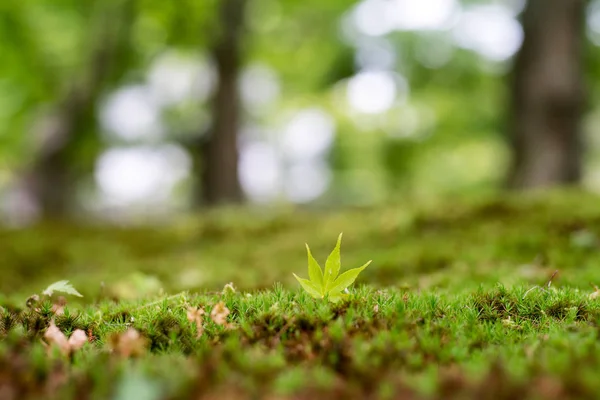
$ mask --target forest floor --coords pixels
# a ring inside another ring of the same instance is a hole
[[[123,228],[49,223],[32,228],[0,231],[0,399],[50,398],[67,399],[307,399],[596,398],[600,392],[600,291],[594,286],[600,282],[600,197],[580,192],[559,192],[412,205],[346,209],[342,211],[282,211],[267,213],[249,210],[222,210],[174,222],[167,227]],[[342,230],[342,271],[373,261],[352,286],[348,298],[336,304],[311,297],[300,288],[292,273],[307,278],[306,243],[322,266]],[[49,284],[67,278],[84,297],[43,291]]]

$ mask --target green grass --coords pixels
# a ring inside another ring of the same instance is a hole
[[[326,213],[306,210],[265,215],[242,210],[226,210],[180,221],[168,227],[127,229],[54,225],[0,233],[0,290],[0,399],[22,398],[159,399],[223,399],[506,398],[596,398],[600,385],[597,375],[600,365],[600,299],[589,298],[595,284],[600,284],[600,210],[598,197],[584,193],[552,193],[410,206],[393,206]],[[374,263],[361,274],[347,301],[333,304],[309,296],[300,289],[291,272],[306,274],[305,241],[318,260],[324,260],[340,231],[344,231],[342,270],[357,267],[370,258]],[[52,319],[66,336],[81,328],[91,341],[68,357],[44,347],[44,334]],[[36,301],[26,299],[58,279],[69,279],[85,298],[70,298],[62,316],[51,311],[57,296]],[[144,352],[134,357],[122,357],[118,341],[130,327],[142,334]],[[208,314],[221,301],[228,308],[227,327],[214,322]],[[202,336],[198,337],[197,324],[188,319],[189,307],[202,307],[205,311]],[[238,291],[221,291],[231,280]],[[559,273],[547,284],[554,271]]]
[[[357,288],[347,303],[333,304],[316,300],[299,291],[289,291],[277,285],[273,289],[252,294],[238,293],[203,295],[185,293],[152,302],[104,302],[79,309],[67,309],[63,315],[55,317],[57,326],[67,334],[82,328],[93,340],[69,359],[54,352],[49,356],[39,340],[52,315],[50,301],[24,310],[6,309],[1,312],[0,336],[4,338],[0,353],[0,377],[7,377],[8,386],[29,394],[47,396],[49,386],[58,398],[76,397],[78,393],[92,393],[99,398],[114,396],[129,385],[136,385],[136,391],[155,391],[161,395],[153,398],[214,398],[294,395],[295,399],[309,396],[364,398],[403,391],[415,395],[458,396],[462,393],[471,396],[487,391],[489,385],[495,385],[507,399],[540,392],[546,384],[563,394],[593,396],[600,386],[596,376],[600,363],[600,342],[598,338],[600,303],[588,300],[588,293],[568,289],[527,291],[526,287],[481,289],[469,294],[446,296],[433,292],[420,294],[394,289],[377,290],[367,287]],[[111,337],[125,331],[134,326],[147,340],[147,353],[134,360],[126,360],[111,352]],[[228,329],[207,319],[203,335],[198,339],[195,326],[186,317],[188,306],[202,306],[208,310],[222,300],[230,311]],[[71,378],[57,388],[55,380],[62,380],[67,370]],[[128,381],[131,374],[139,376],[135,382]]]

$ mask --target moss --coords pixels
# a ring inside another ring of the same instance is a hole
[[[600,368],[600,301],[589,298],[592,283],[600,283],[600,256],[595,239],[600,232],[598,198],[592,194],[561,192],[436,204],[355,209],[328,214],[306,210],[267,216],[244,210],[221,210],[162,227],[122,228],[57,225],[0,233],[0,251],[4,257],[0,288],[0,392],[19,398],[112,398],[134,387],[141,393],[154,393],[162,399],[219,398],[349,399],[358,398],[593,398],[600,388],[595,372]],[[331,241],[342,231],[346,232],[342,252],[344,268],[353,268],[366,259],[374,259],[373,267],[366,270],[347,301],[335,304],[318,301],[299,291],[290,273],[305,270],[304,242],[309,242],[317,259],[324,258],[331,249]],[[79,328],[85,332],[90,342],[67,358],[46,349],[42,339],[52,320],[67,337]],[[85,298],[72,300],[58,313],[55,298],[29,297],[58,279],[70,279]],[[142,335],[146,351],[129,360],[119,355],[115,340],[132,327]],[[208,313],[221,301],[230,311],[225,326],[214,323]],[[187,315],[188,307],[202,307],[205,311],[202,336]],[[221,287],[232,280],[238,291],[222,293]]]

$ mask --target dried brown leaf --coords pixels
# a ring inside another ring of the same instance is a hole
[[[67,355],[70,353],[70,345],[67,338],[63,332],[55,325],[53,320],[50,325],[45,332],[44,337],[50,346],[51,347],[53,346],[58,347],[62,354]]]
[[[88,337],[86,333],[82,330],[80,329],[76,329],[72,334],[68,340],[68,343],[70,347],[71,352],[79,349],[83,347],[84,344],[88,342]]]
[[[187,312],[187,319],[191,322],[195,322],[199,320],[202,321],[203,316],[205,313],[204,309],[200,307],[188,307]]]
[[[111,338],[112,351],[125,358],[141,356],[145,353],[147,345],[147,340],[143,337],[140,334],[135,328],[129,328],[125,333],[113,335]]]
[[[188,307],[187,312],[187,318],[190,322],[195,323],[197,331],[197,338],[200,338],[204,332],[203,321],[203,317],[205,313],[204,309],[200,307]]]
[[[45,332],[44,337],[49,345],[49,350],[53,347],[57,347],[63,355],[68,356],[73,352],[80,349],[88,341],[88,337],[83,330],[78,329],[73,332],[69,339],[55,324],[53,320]]]
[[[227,324],[227,317],[230,313],[230,310],[226,307],[225,303],[221,301],[214,306],[210,314],[211,318],[217,325],[221,325],[226,326]]]

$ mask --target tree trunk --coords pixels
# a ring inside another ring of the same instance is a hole
[[[88,105],[87,95],[74,87],[66,96],[65,100],[49,115],[43,118],[36,128],[34,134],[39,138],[35,158],[24,175],[22,183],[26,195],[35,205],[40,217],[47,218],[61,218],[69,214],[76,179],[71,167],[70,153],[76,140],[76,134],[84,134],[80,129],[85,129],[82,116],[83,109]]]
[[[125,41],[133,13],[132,2],[128,0],[116,0],[112,1],[100,0],[96,4],[97,11],[92,26],[90,51],[80,75],[72,79],[72,83],[66,84],[67,90],[51,112],[41,120],[33,132],[38,141],[34,160],[23,176],[21,184],[27,198],[35,204],[40,218],[62,218],[71,213],[78,175],[72,167],[72,157],[82,136],[94,130],[94,123],[96,104],[103,89],[114,71],[115,61]]]
[[[221,30],[212,50],[217,72],[217,86],[212,105],[212,125],[207,138],[202,145],[201,153],[203,166],[201,176],[200,192],[198,198],[206,205],[213,205],[242,202],[243,198],[238,176],[238,153],[237,140],[241,111],[238,88],[238,79],[241,65],[241,41],[243,33],[246,0],[221,0],[219,12]]]
[[[583,62],[585,0],[529,0],[523,15],[524,39],[523,45],[516,58],[513,74],[511,111],[512,115],[511,138],[514,158],[508,184],[516,189],[543,187],[575,183],[581,177],[581,119],[584,102]]]

